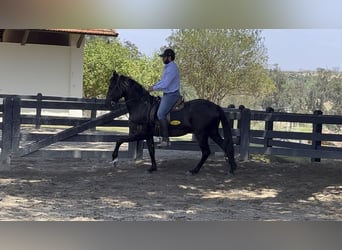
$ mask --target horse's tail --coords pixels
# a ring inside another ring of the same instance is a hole
[[[224,148],[225,156],[226,160],[228,160],[231,166],[231,168],[230,172],[233,173],[236,168],[236,166],[234,154],[234,147],[232,133],[232,128],[230,120],[228,120],[223,110],[219,105],[218,108],[220,116],[220,120],[222,125],[223,130],[224,142]]]

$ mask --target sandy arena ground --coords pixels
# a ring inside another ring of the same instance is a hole
[[[150,175],[146,170],[149,166],[149,158],[144,155],[144,160],[137,163],[131,160],[121,160],[116,168],[110,165],[107,160],[57,159],[42,160],[35,158],[13,159],[9,170],[0,170],[0,220],[35,221],[92,221],[96,220],[115,221],[165,221],[188,220],[199,221],[262,220],[291,221],[342,220],[342,162],[308,163],[303,164],[293,163],[265,162],[254,160],[239,163],[235,176],[225,175],[226,167],[222,157],[217,156],[209,159],[198,175],[192,176],[186,175],[186,171],[195,166],[199,158],[199,154],[187,155],[181,154],[174,156],[168,152],[168,157],[161,157],[157,150],[158,171]]]

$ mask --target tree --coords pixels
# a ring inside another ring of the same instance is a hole
[[[341,96],[342,90],[342,73],[340,72],[335,71],[333,77],[332,76],[332,81],[330,85],[330,102],[332,105],[330,110],[329,111],[330,114],[337,115],[341,115],[342,113],[342,100]],[[341,129],[342,131],[342,126]]]
[[[170,47],[175,48],[183,83],[192,86],[198,97],[210,100],[220,104],[228,94],[237,94],[258,95],[270,92],[272,88],[273,84],[265,67],[267,59],[266,52],[259,30],[250,30],[208,29],[194,30],[184,29],[174,31],[168,39]]]
[[[83,94],[85,98],[96,97],[102,98],[106,95],[108,84],[114,70],[117,72],[131,77],[144,86],[151,85],[159,79],[162,66],[157,55],[155,55],[151,58],[143,55],[139,52],[137,47],[133,44],[129,42],[122,43],[116,39],[94,38],[96,39],[87,39],[84,52],[84,67],[83,90]]]
[[[340,114],[342,110],[341,103],[341,99],[340,94],[342,90],[342,75],[337,71],[320,68],[318,68],[314,83],[313,84],[310,89],[309,95],[310,101],[310,108],[312,112],[317,109],[321,110],[325,113]]]
[[[286,75],[282,72],[278,65],[275,65],[274,68],[269,71],[270,76],[275,84],[275,87],[273,92],[263,98],[262,105],[263,109],[267,108],[268,107],[272,107],[276,109],[276,110],[280,109],[284,109],[289,103],[287,97],[288,96],[284,96],[287,86],[287,79]]]

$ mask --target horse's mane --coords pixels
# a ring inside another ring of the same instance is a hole
[[[142,85],[132,78],[128,76],[125,76],[125,81],[127,84],[127,88],[129,88],[129,91],[133,91],[140,95],[146,95],[148,92]]]

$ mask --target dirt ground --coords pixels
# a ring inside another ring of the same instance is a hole
[[[158,171],[152,174],[148,174],[149,160],[148,156],[138,163],[122,159],[116,168],[103,160],[58,159],[42,160],[36,158],[14,159],[9,170],[0,170],[0,220],[35,221],[92,221],[96,220],[117,221],[173,221],[180,220],[189,221],[272,220],[291,221],[342,220],[342,162],[314,163],[282,163],[276,162],[268,163],[256,160],[238,163],[238,169],[234,176],[223,174],[227,171],[224,161],[218,156],[209,159],[198,175],[192,176],[186,175],[186,171],[197,165],[199,154],[192,157],[173,157],[169,156],[158,160]]]

